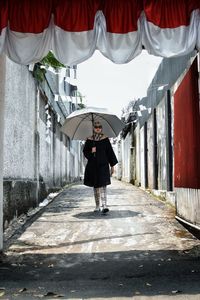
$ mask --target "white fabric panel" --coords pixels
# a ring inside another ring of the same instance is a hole
[[[7,31],[5,48],[5,52],[10,59],[17,63],[26,65],[40,61],[44,56],[46,56],[51,49],[52,31],[52,22],[48,28],[41,33],[37,34],[29,33],[22,33],[11,31],[8,27]]]
[[[76,65],[86,60],[92,56],[96,48],[96,43],[98,34],[99,26],[98,27],[100,11],[98,11],[95,16],[94,26],[93,30],[78,32],[68,32],[63,30],[57,26],[54,27],[54,32],[53,36],[52,49],[56,56],[58,60],[64,64],[69,66]]]
[[[0,38],[0,54],[4,51],[4,47],[6,34],[7,28],[5,28],[1,31]]]
[[[194,50],[197,40],[197,35],[198,33],[197,26],[199,18],[199,12],[200,11],[196,10],[192,12],[190,26],[182,26],[175,28],[166,28],[164,29],[154,25],[153,23],[147,22],[146,18],[144,15],[143,23],[142,42],[145,48],[149,54],[166,57],[173,57],[187,54]]]
[[[75,65],[84,61],[90,57],[91,57],[95,50],[96,44],[96,32],[95,30],[79,32],[67,32],[63,30],[56,26],[55,25],[54,33],[52,50],[54,53],[57,59],[64,64],[70,66]]]
[[[127,63],[140,54],[142,50],[142,46],[140,34],[140,21],[138,21],[138,30],[133,32],[130,32],[126,34],[112,33],[107,32],[106,27],[106,21],[104,16],[102,12],[99,16],[100,17],[99,28],[99,34],[97,42],[97,48],[102,54],[113,62],[117,64],[120,64]]]
[[[130,32],[132,33],[124,34],[119,34],[105,33],[103,37],[99,38],[98,42],[97,47],[102,54],[113,62],[117,64],[122,64],[130,62],[131,60],[140,54],[142,50],[142,46],[140,38],[138,33],[136,32]]]

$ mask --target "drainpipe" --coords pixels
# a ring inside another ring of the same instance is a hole
[[[56,129],[57,131],[56,124],[56,118],[54,112],[52,115],[52,126],[53,142],[52,148],[53,150],[53,186],[56,187]]]
[[[39,126],[40,118],[39,114],[40,104],[40,92],[38,86],[37,88],[36,100],[35,107],[35,169],[36,187],[36,201],[37,205],[39,204],[39,200],[40,184],[39,172],[40,166],[40,154],[39,150],[40,146],[39,131]]]
[[[173,158],[172,139],[172,128],[171,124],[172,120],[171,113],[172,115],[171,108],[171,95],[170,90],[167,90],[167,95],[165,98],[165,102],[166,120],[166,167],[167,187],[167,191],[172,191],[173,189]]]
[[[0,71],[1,69],[0,76],[0,150],[0,199],[0,253],[3,249],[3,156],[4,138],[4,119],[5,99],[5,87],[6,67],[6,59],[5,55],[0,55]]]
[[[148,154],[147,139],[147,122],[145,122],[144,127],[144,174],[145,184],[145,188],[148,188]]]
[[[157,151],[157,122],[156,109],[154,109],[153,114],[153,187],[154,189],[158,189],[158,168]]]

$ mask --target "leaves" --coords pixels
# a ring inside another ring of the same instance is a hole
[[[63,67],[65,68],[66,66],[61,63],[57,60],[52,52],[49,52],[46,57],[43,58],[39,63],[35,64],[35,66],[33,72],[33,76],[40,82],[44,81],[45,77],[45,75],[46,71],[45,66],[48,67],[50,66],[54,68],[55,70]]]
[[[48,55],[41,60],[41,64],[55,68],[55,69],[64,67],[65,68],[66,66],[57,60],[52,52],[51,51],[47,54]]]
[[[40,64],[36,64],[34,68],[33,73],[34,78],[40,82],[42,82],[44,80],[46,71],[45,69],[41,69],[39,65]]]

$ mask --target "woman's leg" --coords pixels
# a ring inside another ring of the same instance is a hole
[[[100,188],[93,188],[95,201],[96,206],[95,211],[99,211],[100,209]]]
[[[103,207],[102,213],[103,212],[108,212],[109,210],[107,207],[107,186],[104,186],[100,188],[100,195]]]

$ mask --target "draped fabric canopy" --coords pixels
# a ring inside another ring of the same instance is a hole
[[[23,64],[28,64],[39,61],[51,50],[53,51],[58,60],[67,65],[75,65],[91,57],[97,48],[102,54],[115,63],[127,63],[141,53],[143,47],[151,54],[166,57],[178,56],[187,54],[196,48],[200,50],[200,0],[81,0],[0,0],[0,53],[5,52],[11,60]]]

